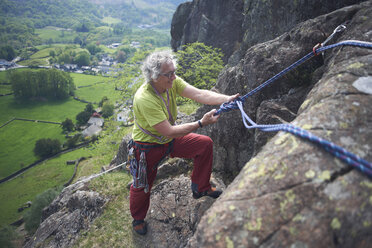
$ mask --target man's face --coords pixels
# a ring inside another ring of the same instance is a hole
[[[163,64],[161,67],[161,73],[160,73],[158,78],[155,80],[154,81],[158,86],[159,87],[164,91],[167,89],[173,88],[172,87],[174,79],[176,79],[175,71],[175,67],[173,63],[169,63],[167,64]]]

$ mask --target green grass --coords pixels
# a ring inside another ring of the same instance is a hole
[[[47,48],[42,49],[30,56],[31,59],[35,59],[44,58],[50,57],[50,51],[54,51],[56,49],[52,47],[49,47]]]
[[[74,31],[70,30],[65,30],[63,31],[55,27],[53,27],[49,26],[41,29],[36,29],[35,31],[39,36],[43,42],[48,42],[52,38],[53,42],[60,43],[72,42],[77,35],[78,34]]]
[[[6,82],[6,71],[0,71],[0,83],[2,83]]]
[[[77,73],[70,73],[70,76],[73,78],[75,86],[77,87],[79,86],[83,86],[92,85],[99,82],[104,82],[109,81],[109,78],[101,76],[97,76],[81,74]]]
[[[11,86],[12,85],[1,85],[0,83],[0,94],[6,94],[11,93],[13,92]]]
[[[102,20],[103,23],[112,24],[116,24],[121,22],[121,20],[117,18],[109,17],[104,17]]]
[[[193,101],[189,102],[188,102],[179,106],[178,105],[178,110],[181,112],[186,114],[189,115],[195,112],[201,105]]]
[[[0,98],[0,125],[4,124],[7,121],[14,117],[25,118],[50,121],[61,122],[68,118],[75,120],[75,116],[80,112],[84,110],[86,104],[77,101],[71,98],[71,97],[65,100],[56,101],[34,102],[30,101],[24,102],[18,102],[14,100],[14,96],[5,96]]]
[[[121,98],[120,93],[120,91],[115,91],[114,84],[107,82],[103,83],[97,84],[92,87],[87,87],[81,88],[75,91],[75,95],[80,99],[83,99],[87,101],[92,102],[98,103],[104,96],[107,96],[112,103],[113,103]]]
[[[0,155],[0,178],[3,178],[38,160],[39,158],[34,155],[33,151],[36,141],[43,138],[59,139],[62,145],[66,140],[59,125],[15,120],[1,129],[0,132],[0,150],[3,151]]]
[[[21,61],[17,64],[24,66],[49,66],[49,63],[48,58],[30,58],[32,59],[23,60],[25,61]]]
[[[73,247],[128,247],[126,248],[134,247],[131,224],[132,218],[129,209],[129,202],[128,198],[129,192],[126,188],[127,183],[132,179],[129,174],[125,172],[113,172],[115,173],[110,173],[96,179],[91,182],[89,187],[103,195],[109,196],[111,200],[105,207],[103,214],[95,220],[89,230],[83,232],[79,239]]]
[[[70,160],[74,160],[84,156],[89,157],[91,153],[88,149],[82,148],[66,154],[61,155],[58,157],[38,165],[27,171],[23,174],[7,182],[0,184],[0,223],[5,224],[9,224],[15,221],[22,216],[23,213],[18,213],[17,209],[22,205],[28,201],[33,200],[36,195],[41,193],[50,188],[62,185],[70,179],[74,170],[74,165],[66,165],[66,161]]]

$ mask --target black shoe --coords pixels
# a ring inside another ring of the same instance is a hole
[[[222,191],[220,190],[215,189],[217,188],[211,187],[209,190],[201,192],[193,191],[193,198],[195,199],[199,199],[200,197],[207,196],[211,197],[216,199],[217,198],[222,194]]]
[[[145,221],[143,220],[133,220],[132,224],[133,226],[133,230],[137,233],[141,235],[145,235],[147,232],[147,226]]]

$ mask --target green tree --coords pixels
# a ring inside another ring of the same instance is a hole
[[[82,52],[78,53],[74,59],[75,62],[79,67],[84,66],[88,66],[90,63],[90,55],[86,52]]]
[[[74,130],[74,125],[72,120],[68,118],[66,118],[65,121],[64,120],[61,124],[63,131],[67,131],[69,132]]]
[[[81,138],[81,134],[75,134],[73,137],[68,139],[66,143],[66,145],[68,148],[72,148],[76,146],[76,145],[80,139]]]
[[[114,111],[114,105],[106,101],[103,105],[102,110],[102,116],[105,118],[107,118],[113,115]]]
[[[100,107],[102,107],[105,102],[109,100],[107,96],[106,96],[102,97],[102,98],[98,105]]]
[[[73,80],[69,74],[55,69],[31,70],[30,69],[21,71],[17,70],[12,70],[7,73],[7,78],[9,82],[11,82],[15,98],[24,99],[28,99],[36,97],[46,97],[50,99],[62,99],[66,98],[70,95],[72,95],[75,88]]]
[[[12,242],[10,241],[16,237],[16,233],[14,229],[10,226],[4,226],[6,225],[2,226],[1,225],[0,232],[0,247],[2,247],[13,248],[14,246]]]
[[[8,45],[6,45],[1,47],[0,48],[0,59],[4,59],[8,61],[10,61],[14,59],[16,55],[16,53],[13,47]]]
[[[78,113],[76,117],[77,123],[78,125],[82,125],[86,124],[89,119],[91,116],[91,114],[85,111],[81,111],[83,112]]]
[[[48,157],[57,153],[61,151],[61,142],[57,139],[44,138],[37,140],[37,141],[34,148],[34,154],[39,157],[44,158]]]
[[[59,195],[62,189],[61,187],[53,189],[49,189],[42,193],[36,196],[29,211],[24,214],[25,225],[25,229],[31,234],[33,234],[37,229],[40,224],[43,207],[44,208],[47,206],[54,200],[57,195]]]
[[[93,107],[92,103],[88,103],[85,107],[84,111],[90,114],[90,115],[94,113],[95,109],[94,111],[94,105]]]
[[[98,46],[92,43],[88,45],[87,44],[86,49],[91,53],[89,54],[94,55],[100,52],[101,52],[102,49]]]
[[[213,48],[202,43],[196,42],[183,46],[182,50],[178,51],[177,56],[179,65],[177,69],[177,74],[188,82],[196,87],[203,89],[209,89],[216,85],[215,84],[219,74],[223,67],[223,59],[222,61],[223,53],[219,50],[221,49]]]

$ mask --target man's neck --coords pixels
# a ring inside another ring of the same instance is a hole
[[[163,87],[159,87],[159,85],[153,82],[151,82],[152,85],[156,90],[159,94],[165,93],[164,92],[167,90],[162,88]]]

